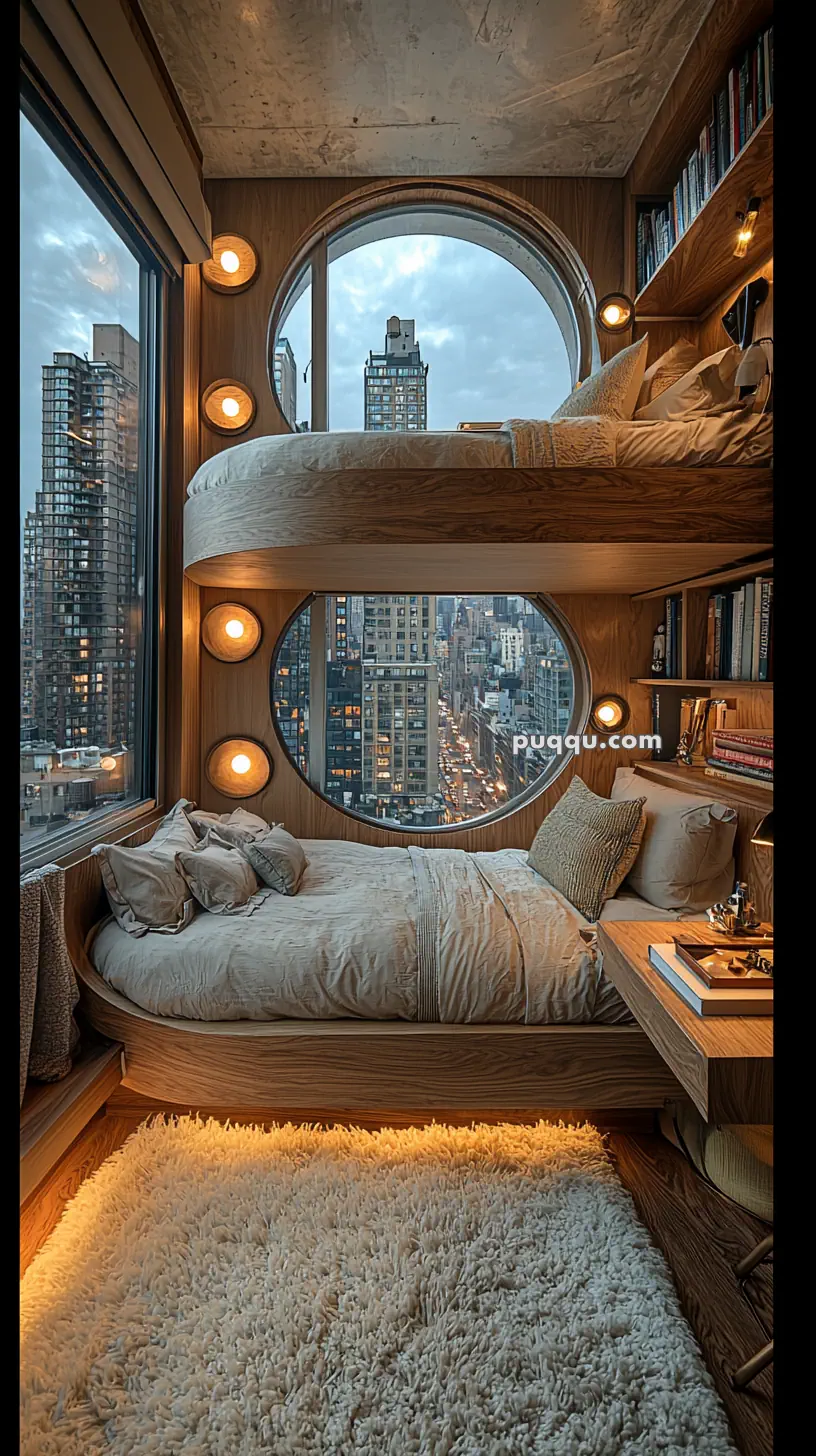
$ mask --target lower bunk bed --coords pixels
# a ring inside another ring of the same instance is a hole
[[[96,1031],[125,1045],[124,1088],[157,1101],[201,1107],[363,1110],[657,1108],[683,1091],[604,975],[592,927],[557,891],[527,866],[525,850],[486,853],[375,847],[339,841],[303,841],[308,864],[297,895],[268,893],[246,917],[197,913],[178,935],[129,935],[109,916],[94,925],[76,958],[83,1013]],[[606,905],[605,916],[660,918],[654,907],[630,895]]]

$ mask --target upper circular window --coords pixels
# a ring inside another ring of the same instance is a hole
[[[598,345],[591,319],[591,287],[565,240],[496,205],[486,212],[453,200],[406,202],[397,197],[389,206],[376,206],[344,223],[342,214],[296,254],[273,307],[270,338],[270,380],[281,412],[293,430],[449,430],[466,423],[498,425],[510,417],[545,418],[567,397],[578,378],[590,372]]]
[[[276,731],[294,765],[315,791],[348,813],[393,828],[440,830],[506,814],[542,791],[568,760],[555,740],[581,730],[586,714],[589,681],[584,658],[566,621],[549,601],[509,595],[359,594],[314,595],[291,620],[278,642],[271,668],[272,710]]]

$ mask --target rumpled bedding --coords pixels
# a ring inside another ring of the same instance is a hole
[[[190,498],[227,484],[261,488],[266,480],[297,472],[363,469],[400,469],[598,467],[636,468],[708,465],[768,465],[772,455],[772,416],[753,413],[748,407],[717,416],[697,416],[674,421],[619,421],[604,417],[579,417],[556,420],[509,420],[501,429],[488,431],[344,432],[289,434],[261,437],[227,448],[203,463],[187,486]]]
[[[110,985],[140,1007],[161,1016],[211,1021],[356,1018],[470,1023],[570,1024],[631,1022],[631,1016],[614,987],[603,976],[599,951],[581,936],[588,922],[527,864],[527,851],[511,849],[492,852],[371,846],[342,841],[303,840],[309,864],[297,896],[272,895],[246,920],[199,913],[179,936],[129,936],[109,917],[88,938],[91,963]]]

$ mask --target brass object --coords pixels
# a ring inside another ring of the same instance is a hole
[[[677,761],[690,766],[702,766],[706,760],[705,739],[709,715],[714,707],[725,705],[726,700],[708,697],[697,697],[681,699],[681,732],[677,752]]]
[[[733,937],[742,937],[748,935],[756,935],[761,932],[762,924],[753,904],[748,898],[747,883],[737,881],[735,889],[726,902],[719,902],[707,910],[708,920],[725,935]]]

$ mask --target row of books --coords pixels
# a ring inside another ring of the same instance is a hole
[[[722,87],[712,99],[710,116],[668,201],[639,211],[636,238],[637,292],[641,291],[703,207],[722,177],[773,105],[773,26],[770,26],[739,56]]]
[[[773,789],[773,730],[755,729],[747,730],[715,729],[712,734],[712,750],[707,759],[705,773],[711,777],[735,781],[750,781]]]
[[[773,577],[760,576],[737,588],[711,593],[708,602],[704,675],[708,679],[740,681],[773,681]]]

